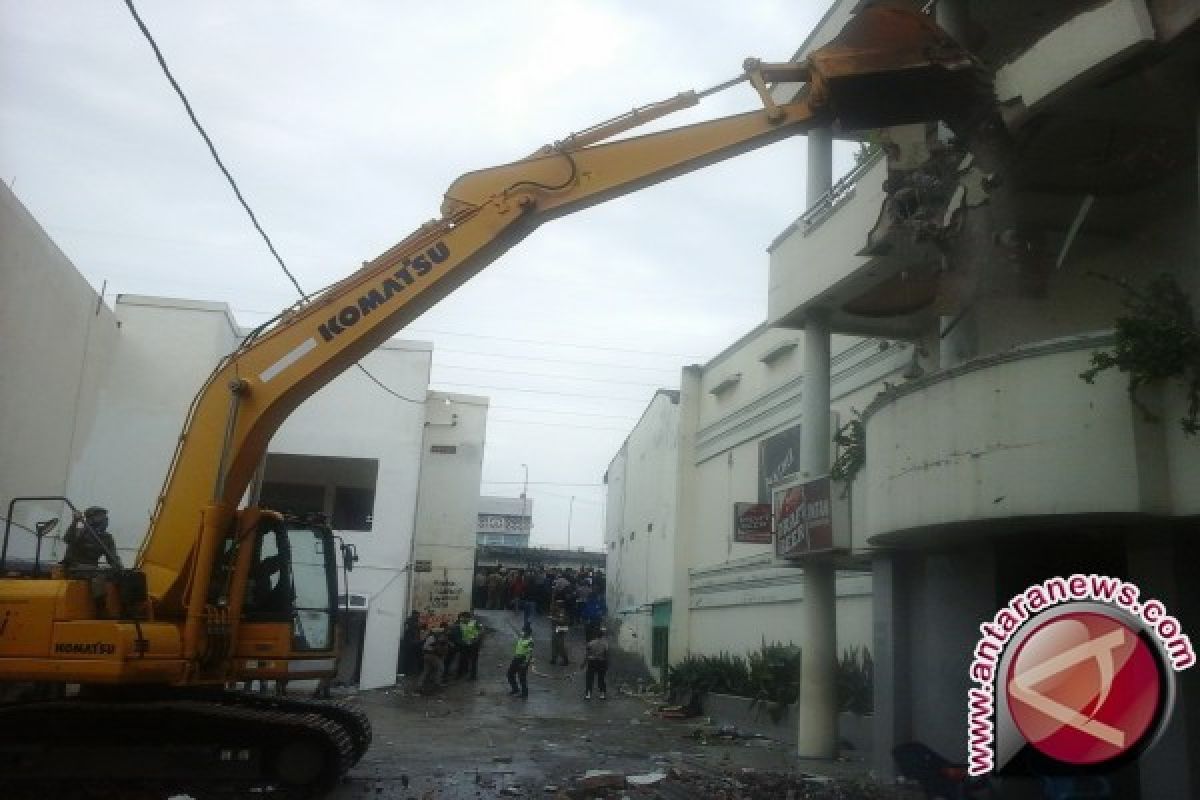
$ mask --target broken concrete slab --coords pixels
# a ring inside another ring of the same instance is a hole
[[[589,790],[613,788],[624,788],[626,783],[625,774],[609,770],[587,770],[582,778],[577,781],[580,788]]]
[[[630,775],[626,777],[626,782],[632,786],[649,786],[667,779],[667,775],[660,771],[654,771],[649,773],[637,775]]]

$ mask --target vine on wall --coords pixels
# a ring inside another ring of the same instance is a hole
[[[1200,329],[1190,300],[1171,275],[1159,274],[1140,289],[1124,279],[1095,275],[1119,285],[1126,292],[1122,302],[1127,312],[1116,318],[1116,348],[1111,352],[1094,352],[1091,357],[1091,367],[1079,376],[1091,384],[1099,373],[1112,367],[1129,375],[1128,391],[1135,406],[1151,421],[1159,420],[1139,394],[1142,387],[1169,379],[1178,379],[1185,384],[1188,400],[1187,414],[1179,420],[1186,435],[1200,434]]]
[[[838,428],[832,439],[837,448],[837,454],[831,469],[831,478],[836,481],[851,482],[865,464],[866,456],[865,426],[860,414],[854,410],[853,418]]]

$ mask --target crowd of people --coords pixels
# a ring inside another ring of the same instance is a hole
[[[473,607],[491,610],[519,610],[525,612],[527,621],[533,613],[545,615],[558,605],[564,610],[571,624],[578,622],[588,625],[598,624],[606,616],[605,593],[605,578],[603,570],[567,568],[563,569],[534,567],[529,569],[510,569],[499,566],[492,568],[479,568],[475,574],[473,592]]]
[[[601,700],[605,698],[608,657],[607,633],[603,625],[606,612],[604,571],[586,569],[509,569],[499,567],[478,569],[474,582],[473,607],[491,610],[507,610],[523,615],[523,624],[515,637],[512,656],[506,675],[512,696],[528,697],[528,674],[534,660],[535,644],[532,623],[533,615],[548,615],[551,631],[549,664],[570,666],[568,634],[574,625],[583,625],[586,643],[580,666],[586,670],[584,698],[591,699],[595,687]],[[465,611],[452,618],[413,611],[405,623],[399,671],[415,679],[410,685],[414,692],[425,694],[454,680],[477,680],[479,653],[486,631],[474,613]]]
[[[451,678],[477,680],[479,655],[484,632],[482,624],[469,612],[462,612],[448,625],[424,622],[419,612],[413,610],[406,622],[402,639],[401,668],[403,674],[418,676],[413,688],[419,692],[425,692],[437,686],[445,686]]]

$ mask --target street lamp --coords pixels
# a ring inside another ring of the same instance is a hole
[[[573,515],[573,507],[575,500],[575,496],[571,496],[570,500],[569,509],[567,533],[567,550],[570,551],[571,547],[571,530]]]
[[[532,527],[528,519],[529,518],[527,493],[528,485],[528,464],[520,464],[524,471],[524,479],[521,497],[523,501],[522,508],[522,525],[528,524],[529,528],[525,542],[528,547]]]

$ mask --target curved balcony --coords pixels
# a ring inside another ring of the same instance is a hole
[[[867,462],[855,483],[855,541],[876,545],[893,543],[923,534],[963,535],[983,523],[1010,524],[1023,518],[1070,517],[1099,514],[1184,515],[1200,511],[1200,444],[1184,437],[1177,422],[1183,399],[1172,389],[1163,399],[1163,422],[1148,422],[1133,405],[1126,390],[1127,376],[1111,370],[1101,374],[1091,386],[1080,379],[1092,351],[1112,345],[1110,334],[1089,334],[1025,347],[970,362],[888,390],[865,409]]]

